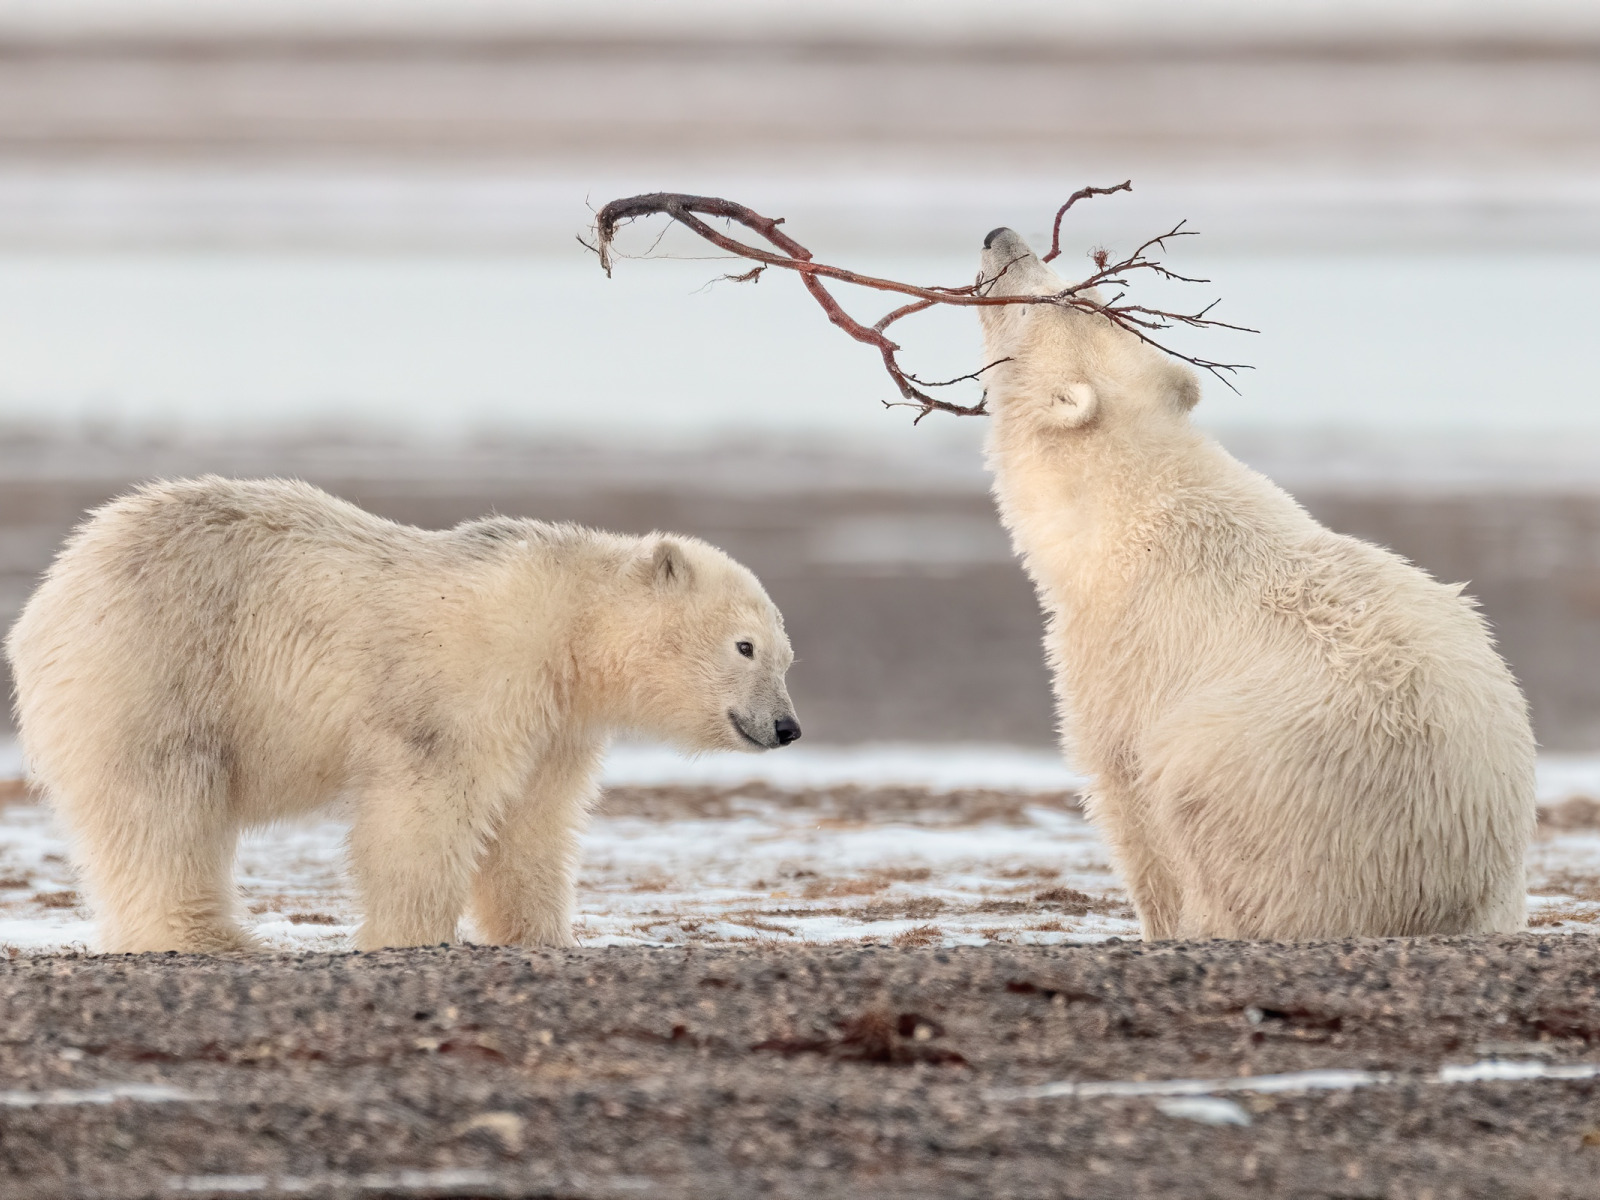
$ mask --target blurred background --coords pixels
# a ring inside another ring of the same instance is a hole
[[[999,223],[1046,241],[1054,208],[1075,188],[1133,178],[1133,194],[1074,209],[1059,267],[1097,244],[1117,251],[1186,218],[1204,236],[1174,245],[1171,261],[1214,282],[1179,297],[1262,332],[1205,335],[1205,353],[1254,363],[1234,393],[1209,380],[1197,418],[1333,526],[1395,547],[1446,580],[1470,580],[1530,696],[1547,749],[1600,750],[1600,7],[1591,0],[0,0],[0,623],[8,622],[83,509],[155,475],[215,472],[298,475],[395,519],[449,525],[491,509],[623,529],[679,529],[721,544],[759,572],[785,611],[800,657],[791,681],[808,739],[1045,744],[1052,738],[1039,615],[985,491],[980,422],[935,415],[913,429],[873,355],[827,325],[793,278],[711,284],[727,268],[670,236],[651,262],[623,260],[610,281],[580,243],[595,208],[622,194],[664,189],[722,194],[787,220],[819,258],[928,283],[972,277],[983,233]],[[928,376],[978,366],[979,338],[968,313],[905,323],[906,361]],[[635,228],[623,248],[650,253],[657,229]],[[843,298],[873,319],[887,308],[873,295]]]

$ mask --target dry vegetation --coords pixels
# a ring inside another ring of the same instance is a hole
[[[1544,807],[1539,810],[1539,827],[1541,832],[1600,828],[1600,801],[1584,796],[1575,796],[1555,805]]]

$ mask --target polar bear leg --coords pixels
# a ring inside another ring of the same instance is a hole
[[[574,746],[546,756],[534,773],[523,795],[512,800],[503,814],[497,835],[487,848],[473,885],[473,912],[481,934],[489,943],[569,947],[577,944],[572,932],[575,880],[579,859],[579,836],[594,796],[598,746]]]
[[[1512,933],[1525,931],[1528,927],[1527,898],[1524,872],[1519,872],[1498,888],[1467,925],[1467,932],[1480,933]]]
[[[1146,941],[1171,940],[1178,937],[1181,905],[1179,888],[1167,866],[1149,846],[1143,846],[1137,856],[1125,854],[1122,858],[1122,873],[1140,922],[1141,938]]]
[[[1094,825],[1109,847],[1117,873],[1127,889],[1140,922],[1142,940],[1168,940],[1178,936],[1180,893],[1178,884],[1149,828],[1136,807],[1139,802],[1131,790],[1102,784],[1085,805]]]
[[[1166,843],[1172,847],[1179,902],[1172,936],[1183,940],[1246,939],[1264,936],[1260,906],[1273,881],[1244,864],[1282,864],[1281,856],[1268,853],[1243,828],[1231,806],[1217,799],[1201,782],[1186,786],[1169,775],[1153,797],[1152,811]]]
[[[181,798],[168,794],[159,796],[120,796],[115,807],[56,802],[72,826],[78,861],[99,925],[101,950],[111,953],[170,952],[213,953],[252,949],[257,944],[236,920],[237,898],[230,873],[238,834],[215,805],[182,802]]]
[[[360,950],[436,944],[455,940],[457,921],[462,914],[481,839],[470,795],[463,796],[461,787],[428,778],[396,775],[372,781],[361,798],[349,841],[350,862],[365,916],[355,938]]]

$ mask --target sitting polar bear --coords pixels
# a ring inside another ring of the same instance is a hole
[[[1131,893],[1145,938],[1321,938],[1512,931],[1525,927],[1524,852],[1535,823],[1534,746],[1524,700],[1471,602],[1390,552],[1322,528],[1287,495],[1189,425],[1199,386],[1192,372],[1098,315],[1044,304],[981,307],[986,360],[1007,359],[986,376],[993,419],[986,446],[1000,512],[1048,613],[1047,652],[1054,672],[1064,743],[1093,786],[1087,807]],[[986,238],[981,270],[999,295],[1052,294],[1067,285],[1012,231],[998,228]]]
[[[22,738],[32,768],[67,822],[107,950],[217,952],[253,944],[237,922],[230,869],[239,830],[353,800],[350,858],[366,914],[356,940],[361,948],[446,942],[469,901],[481,935],[497,943],[569,945],[579,836],[609,733],[630,728],[694,750],[776,748],[800,737],[784,679],[793,658],[780,615],[752,573],[704,542],[667,536],[625,538],[571,526],[492,517],[434,533],[385,521],[300,482],[207,479],[151,484],[96,511],[65,547],[8,637]]]

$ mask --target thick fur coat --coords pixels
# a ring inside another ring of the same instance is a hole
[[[346,802],[352,818],[349,858],[364,907],[361,948],[446,942],[469,907],[480,936],[499,943],[570,945],[577,843],[608,736],[629,729],[695,750],[770,748],[800,736],[783,678],[793,658],[780,615],[752,574],[710,546],[684,537],[634,538],[498,517],[435,533],[388,522],[299,482],[209,479],[151,484],[100,509],[72,536],[8,637],[21,738],[32,769],[66,822],[107,951],[223,951],[252,944],[236,915],[231,863],[239,831]]]
[[[1009,359],[986,376],[993,419],[987,450],[1001,514],[1049,617],[1046,641],[1069,758],[1093,783],[1087,810],[1108,843],[1149,938],[1323,938],[1510,931],[1525,927],[1524,852],[1534,826],[1534,745],[1524,700],[1472,602],[1390,552],[1323,528],[1285,493],[1190,426],[1198,385],[1191,371],[1097,315],[1047,305],[982,307],[986,360]],[[1066,285],[1012,230],[988,237],[981,267],[999,294],[1052,294]]]

